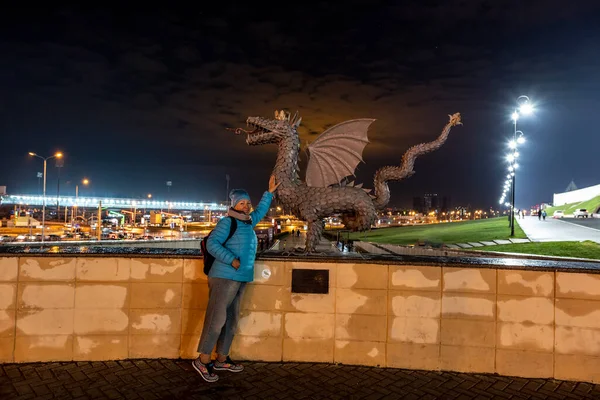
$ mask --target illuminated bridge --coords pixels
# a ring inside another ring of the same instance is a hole
[[[60,196],[59,198],[50,196],[46,196],[46,206],[56,206],[57,202],[62,207],[97,207],[100,205],[104,208],[139,208],[165,210],[165,209],[176,210],[205,211],[203,210],[218,211],[225,211],[228,207],[220,204],[199,202],[185,202],[133,199],[109,197],[90,197]],[[4,195],[0,196],[0,204],[5,205],[18,205],[39,206],[43,206],[43,196],[35,195],[16,195]]]

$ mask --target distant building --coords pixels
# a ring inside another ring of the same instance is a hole
[[[441,197],[435,193],[429,193],[421,197],[413,197],[413,209],[417,212],[427,214],[433,211],[437,211],[439,213],[444,212],[448,212],[451,208],[450,197],[445,196]]]
[[[568,192],[573,191],[578,189],[573,180],[572,179],[570,183],[565,190],[565,192]]]

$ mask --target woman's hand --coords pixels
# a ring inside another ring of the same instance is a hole
[[[275,175],[271,175],[269,182],[269,187],[268,191],[272,193],[274,193],[278,187],[281,183],[276,183]]]
[[[232,263],[232,267],[236,269],[237,270],[240,266],[241,264],[239,259],[234,259],[234,261]]]

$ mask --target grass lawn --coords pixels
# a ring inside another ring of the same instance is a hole
[[[444,243],[448,244],[481,241],[489,241],[497,239],[505,239],[509,238],[510,232],[508,225],[508,219],[505,217],[498,218],[468,221],[412,226],[407,226],[375,229],[369,232],[361,233],[354,233],[350,235],[351,239],[361,240],[381,243],[407,245],[416,244],[420,241],[435,244]],[[518,224],[515,224],[515,238],[526,238],[526,236]]]
[[[594,242],[588,241],[584,242],[537,242],[507,245],[487,246],[477,250],[490,251],[506,252],[541,255],[582,258],[600,260],[600,245]]]
[[[550,207],[546,209],[548,216],[552,216],[555,210],[563,210],[565,214],[572,214],[575,210],[580,208],[587,209],[590,214],[597,211],[600,206],[600,195],[589,200],[583,202],[579,202],[562,205],[563,206]]]

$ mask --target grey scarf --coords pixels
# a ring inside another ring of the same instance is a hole
[[[235,218],[238,220],[248,223],[252,222],[251,216],[237,211],[232,208],[231,207],[228,211],[228,216]]]

